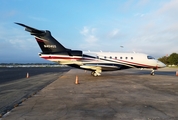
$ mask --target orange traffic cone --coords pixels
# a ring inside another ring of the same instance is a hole
[[[79,84],[78,76],[76,74],[76,78],[75,83],[76,85]]]
[[[29,73],[27,73],[26,78],[29,78]]]

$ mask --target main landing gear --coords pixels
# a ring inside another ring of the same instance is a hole
[[[102,74],[96,71],[92,71],[91,74],[92,75],[95,77],[100,76]]]
[[[155,75],[154,70],[153,68],[150,74],[153,76]]]

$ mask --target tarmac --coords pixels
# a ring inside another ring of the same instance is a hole
[[[59,67],[61,68],[55,67],[32,67],[22,68],[18,67],[6,68],[1,68],[0,66],[0,116],[4,115],[6,113],[12,109],[20,103],[26,99],[42,89],[57,79],[64,73],[70,70],[72,68],[68,67]],[[27,76],[28,74],[28,78]]]
[[[131,70],[126,70],[111,72],[107,72],[102,74],[102,76],[96,77],[91,76],[90,73],[82,70],[72,69],[66,73],[61,76],[55,81],[50,84],[46,87],[31,97],[27,99],[16,107],[4,115],[1,119],[4,120],[65,120],[63,119],[72,120],[127,120],[178,120],[178,76],[175,75],[175,69],[164,70],[155,72],[155,76],[149,75],[150,71],[144,70],[143,71],[130,69]],[[77,75],[79,84],[75,84]]]

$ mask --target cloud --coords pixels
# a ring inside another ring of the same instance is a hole
[[[84,29],[79,32],[84,36],[84,40],[89,44],[95,44],[98,40],[98,39],[95,34],[96,30],[96,28],[90,28],[85,26],[82,28]]]
[[[162,2],[157,2],[153,3],[156,4],[151,11],[147,9],[152,8],[151,3],[151,2],[146,0],[144,1],[139,3],[137,2],[136,4],[141,6],[145,6],[146,7],[141,7],[132,12],[127,13],[125,13],[129,15],[121,17],[125,17],[124,19],[120,19],[120,17],[116,18],[114,23],[112,20],[102,26],[97,26],[97,29],[93,30],[93,33],[91,28],[85,26],[80,32],[84,37],[86,39],[84,39],[86,44],[81,44],[89,48],[93,47],[92,50],[95,46],[95,49],[104,51],[106,50],[115,51],[119,51],[119,46],[124,46],[123,50],[128,51],[132,51],[150,54],[156,57],[157,58],[167,54],[171,54],[173,52],[178,52],[177,43],[178,45],[178,23],[177,25],[178,17],[178,1],[174,0],[168,1],[164,3]],[[131,6],[130,10],[135,4],[131,1],[127,1],[123,7],[130,9],[127,7]],[[133,16],[134,12],[136,13],[134,18]],[[108,42],[108,40],[112,40],[112,42]],[[149,5],[145,4],[149,2]],[[124,22],[121,20],[125,20]],[[89,43],[94,43],[92,44]]]
[[[145,16],[136,20],[136,27],[134,28],[132,36],[128,36],[131,38],[126,42],[125,42],[124,46],[128,46],[126,47],[131,50],[136,50],[136,52],[142,52],[154,55],[157,57],[160,57],[164,55],[173,53],[174,52],[178,52],[177,43],[178,45],[178,23],[177,25],[178,17],[178,1],[174,0],[168,2],[163,4],[160,7],[153,11],[151,11]]]
[[[115,29],[109,33],[110,38],[111,37],[114,37],[118,35],[119,31],[119,29]]]
[[[23,29],[22,30],[16,29],[18,28],[9,27],[8,24],[1,24],[0,30],[0,34],[1,38],[0,39],[1,39],[0,44],[1,42],[0,47],[3,48],[7,49],[10,48],[18,49],[22,50],[26,50],[32,47],[33,49],[33,45],[35,42],[36,41],[31,39],[33,38],[30,36],[26,33],[25,33]],[[3,45],[5,44],[6,46]]]
[[[129,0],[127,1],[121,6],[123,11],[125,11],[125,12],[129,10],[131,7],[134,1],[133,0]]]
[[[149,0],[141,0],[139,1],[138,2],[138,6],[146,6],[144,5],[148,4]]]
[[[172,15],[177,14],[178,10],[177,5],[178,5],[178,1],[176,0],[171,0],[171,1],[163,4],[163,8],[162,6],[157,12],[159,14],[163,14]],[[175,17],[175,16],[174,15],[174,17]]]
[[[35,39],[27,33],[22,29],[22,30],[15,28],[10,25],[10,26],[6,23],[0,23],[0,42],[0,56],[4,56],[0,59],[0,62],[15,62],[14,60],[21,62],[26,60],[29,61],[35,58],[36,56],[38,59],[38,55],[33,53],[38,53],[40,51],[38,45],[36,43]]]
[[[85,38],[85,42],[86,41],[91,44],[94,44],[98,39],[99,38],[95,38],[97,37],[93,35],[89,35]]]
[[[107,36],[107,38],[106,36],[107,40],[119,40],[124,39],[122,38],[126,36],[124,35],[123,31],[122,33],[120,29],[116,28],[112,29],[114,30],[108,31]]]
[[[0,18],[5,19],[3,18],[8,18],[13,17],[19,13],[15,10],[8,10],[10,11],[0,12],[1,14]]]
[[[133,15],[136,17],[144,17],[146,15],[143,13],[137,13]]]
[[[85,50],[89,49],[87,50],[91,50],[92,47],[93,48],[98,48],[99,47],[98,43],[99,39],[96,34],[97,30],[96,28],[92,28],[85,26],[84,26],[82,30],[81,29],[80,33],[83,37],[83,39],[80,45],[79,45],[81,49]],[[92,49],[93,50],[95,49]]]
[[[89,33],[89,30],[85,25],[82,31],[80,31],[81,34],[85,36]]]
[[[122,44],[122,37],[124,40],[124,33],[122,33],[120,29],[116,28],[109,28],[109,30],[104,28],[103,30],[102,27],[104,26],[100,26],[100,29],[96,28],[92,28],[84,26],[82,30],[81,29],[80,33],[84,38],[80,45],[80,48],[83,50],[88,50],[99,51],[99,50],[106,51],[114,51],[112,50],[116,51],[116,47],[117,49],[119,44],[120,47]],[[118,49],[117,50],[118,52]]]
[[[17,50],[24,50],[22,51],[26,50],[29,50],[35,47],[31,44],[34,44],[33,40],[34,42],[34,40],[24,37],[18,38],[13,37],[15,38],[10,38],[10,39],[5,41],[8,43],[9,43],[9,48],[11,45],[11,48],[13,48]]]

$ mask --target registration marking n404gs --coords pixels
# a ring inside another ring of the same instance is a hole
[[[56,48],[56,45],[44,45],[45,48]]]

